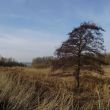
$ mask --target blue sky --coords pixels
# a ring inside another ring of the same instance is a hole
[[[80,23],[85,21],[89,21],[94,22],[98,24],[103,27],[106,31],[104,34],[105,44],[107,51],[110,52],[110,21],[110,0],[0,0],[0,55],[7,57],[12,57],[19,61],[30,61],[34,58],[40,56],[49,56],[53,55],[55,50],[61,43],[63,41],[69,37],[66,34],[72,30],[75,27],[79,26]]]

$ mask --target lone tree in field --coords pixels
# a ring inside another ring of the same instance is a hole
[[[101,74],[104,72],[101,65],[102,64],[104,63],[104,55],[105,51],[104,46],[104,41],[102,31],[104,31],[105,30],[101,27],[100,27],[93,23],[91,23],[87,22],[83,23],[78,27],[74,29],[68,34],[69,36],[68,40],[62,43],[61,47],[56,50],[57,60],[58,61],[60,61],[62,59],[69,59],[74,62],[71,64],[74,66],[76,71],[75,70],[76,76],[77,86],[79,89],[80,85],[80,74],[81,69],[87,69],[85,70],[95,71]]]

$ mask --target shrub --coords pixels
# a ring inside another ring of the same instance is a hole
[[[46,68],[51,67],[52,62],[54,58],[52,57],[38,57],[34,59],[33,58],[32,65],[33,67],[38,68]]]
[[[27,66],[25,64],[18,62],[11,58],[7,58],[1,57],[0,60],[0,66],[7,67],[20,66],[22,67]]]

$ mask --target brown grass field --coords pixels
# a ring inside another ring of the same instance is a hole
[[[110,110],[110,66],[106,66],[104,67],[105,73],[104,75],[98,75],[95,73],[91,73],[87,71],[82,71],[82,75],[80,77],[81,82],[81,86],[80,95],[76,93],[75,86],[76,82],[74,77],[72,76],[71,71],[60,74],[52,74],[51,70],[50,68],[44,69],[37,69],[26,67],[10,67],[12,68],[4,67],[0,67],[0,110]]]

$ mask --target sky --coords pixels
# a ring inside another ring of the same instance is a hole
[[[87,21],[94,22],[101,26],[105,29],[104,35],[105,45],[107,52],[110,52],[110,4],[110,0],[0,0],[0,55],[6,57],[11,57],[21,62],[31,62],[33,58],[37,57],[48,56],[53,56],[56,48],[58,48],[61,44],[64,41],[68,38],[67,34],[73,29],[78,26],[84,21],[89,22]]]

